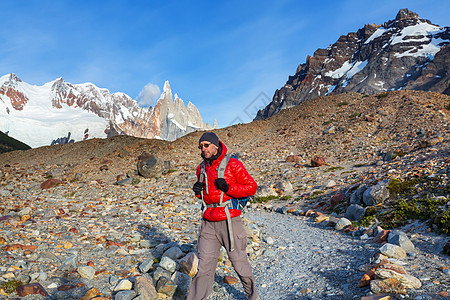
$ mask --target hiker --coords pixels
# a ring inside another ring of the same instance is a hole
[[[203,161],[196,170],[198,181],[192,186],[196,196],[202,199],[203,205],[203,216],[197,245],[199,259],[198,272],[192,281],[186,300],[194,300],[207,299],[213,288],[214,278],[221,246],[225,248],[231,262],[243,285],[247,299],[255,300],[259,299],[255,285],[255,280],[246,254],[247,236],[241,217],[239,217],[241,213],[237,199],[251,196],[255,194],[257,185],[239,160],[227,154],[227,149],[214,132],[205,132],[199,140],[199,147]]]

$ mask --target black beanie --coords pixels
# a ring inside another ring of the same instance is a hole
[[[199,140],[199,143],[206,141],[210,142],[218,147],[219,147],[219,139],[217,135],[215,133],[211,132],[205,132],[201,137]]]

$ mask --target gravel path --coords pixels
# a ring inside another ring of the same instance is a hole
[[[300,299],[359,299],[363,296],[370,294],[370,289],[356,287],[364,272],[359,268],[370,263],[381,245],[372,243],[371,240],[363,240],[313,222],[309,218],[257,210],[245,213],[245,218],[256,223],[261,231],[261,254],[250,259],[256,279],[258,289],[261,299],[278,299],[283,300]],[[422,281],[422,288],[413,292],[413,299],[421,300],[428,299],[446,299],[435,294],[440,291],[448,289],[450,281],[448,276],[439,271],[439,267],[450,265],[450,258],[442,254],[442,248],[446,240],[446,236],[424,233],[414,234],[413,242],[416,246],[417,256],[403,259],[407,270]],[[229,273],[219,268],[216,274],[216,282],[213,293],[210,299],[246,299],[240,284],[228,285],[222,284],[223,277],[227,275],[237,276],[233,271]]]
[[[255,222],[260,229],[263,241],[273,240],[273,244],[262,242],[263,253],[251,261],[261,299],[351,299],[368,293],[368,288],[359,289],[356,286],[363,274],[358,267],[367,263],[377,249],[356,238],[323,228],[303,217],[258,211],[246,213],[245,218]],[[221,292],[218,283],[215,287],[215,294],[211,299],[221,299],[228,294],[228,299],[245,299],[240,284],[234,285],[224,285],[228,293]],[[221,282],[222,275],[219,269],[216,282]]]

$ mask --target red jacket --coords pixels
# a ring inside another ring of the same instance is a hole
[[[235,158],[230,158],[224,173],[224,177],[230,189],[224,194],[223,199],[224,202],[233,198],[242,198],[254,195],[257,189],[257,184],[247,171],[241,162]],[[222,191],[217,188],[214,183],[217,178],[217,169],[220,163],[224,158],[227,152],[226,146],[220,141],[219,143],[222,145],[222,154],[215,160],[214,160],[211,166],[205,161],[205,172],[208,180],[207,181],[208,187],[204,189],[203,197],[206,204],[219,203]],[[210,207],[205,212],[202,217],[209,221],[219,221],[226,220],[225,211],[223,207]],[[237,209],[230,209],[230,214],[232,218],[240,215],[241,211]],[[197,178],[200,179],[201,163],[197,168]]]

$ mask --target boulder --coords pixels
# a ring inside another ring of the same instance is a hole
[[[407,253],[415,253],[415,247],[414,245],[407,236],[405,232],[398,230],[394,230],[389,233],[388,238],[388,242],[391,244],[397,245],[401,247]]]
[[[165,162],[160,159],[154,155],[146,152],[145,152],[138,157],[137,166],[138,174],[146,178],[150,178],[157,175],[162,173],[170,168],[170,164],[169,162]]]
[[[183,273],[187,274],[192,278],[197,274],[198,270],[198,261],[199,263],[198,257],[195,252],[191,252],[186,255],[186,256],[179,260],[180,269]]]
[[[367,188],[364,192],[363,195],[363,203],[368,206],[371,206],[376,205],[382,203],[387,199],[389,198],[388,182],[386,181],[381,181],[376,185],[372,187]]]
[[[150,300],[157,299],[157,292],[155,287],[154,286],[152,281],[143,276],[139,276],[135,278],[135,291],[141,296],[143,300]]]
[[[351,204],[347,209],[345,215],[346,218],[352,221],[359,221],[363,219],[366,209],[366,208],[356,204]]]
[[[367,185],[365,184],[361,184],[351,195],[350,200],[350,204],[356,204],[361,205],[362,203],[363,195],[366,189],[367,189]]]

